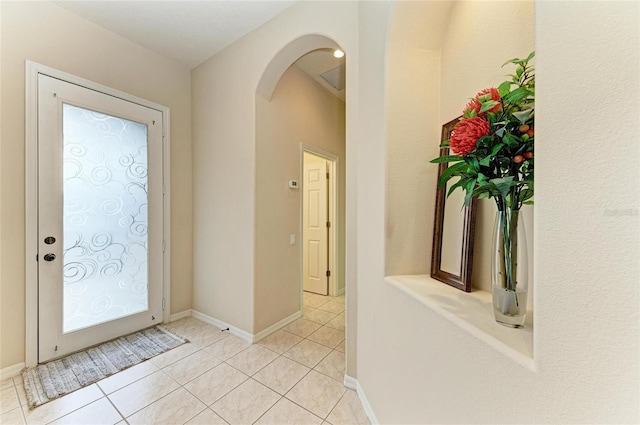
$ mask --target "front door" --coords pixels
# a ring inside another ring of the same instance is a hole
[[[162,112],[41,74],[38,78],[38,362],[43,362],[161,322],[163,285]]]

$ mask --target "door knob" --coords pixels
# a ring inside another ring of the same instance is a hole
[[[49,253],[44,255],[44,260],[50,262],[50,261],[54,261],[56,257],[56,255],[52,253]]]
[[[55,243],[56,241],[55,237],[49,236],[44,239],[45,244],[49,244],[48,245]]]

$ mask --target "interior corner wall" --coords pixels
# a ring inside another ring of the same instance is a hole
[[[358,44],[357,24],[358,2],[298,2],[265,24],[225,49],[192,71],[194,210],[194,309],[255,335],[254,320],[254,303],[257,311],[263,310],[261,304],[270,301],[257,298],[254,291],[256,212],[256,91],[264,71],[279,52],[293,41],[307,34],[320,34],[333,40],[341,46],[347,54],[346,155],[348,163],[354,160],[349,150],[356,147],[357,78]],[[355,175],[350,176],[351,169],[347,163],[346,204],[348,222],[355,207],[354,200]],[[351,286],[349,264],[355,264],[354,247],[347,242],[347,292]],[[355,364],[355,349],[351,350],[347,347],[347,367]],[[346,241],[352,237],[347,227]]]
[[[255,298],[261,302],[255,302],[254,333],[259,332],[301,310],[300,302],[302,237],[301,232],[301,190],[289,189],[287,182],[292,179],[301,180],[301,143],[315,147],[336,155],[339,159],[339,189],[341,210],[340,223],[344,223],[345,163],[345,103],[330,93],[294,64],[282,76],[270,101],[258,96],[256,100],[256,191],[255,244]],[[340,227],[339,244],[340,252],[344,253],[344,224]],[[296,234],[296,245],[289,245],[289,234]],[[340,268],[339,281],[344,282],[344,263]]]
[[[0,368],[25,362],[25,137],[25,60],[34,61],[169,107],[171,112],[171,235],[172,247],[171,270],[171,313],[190,309],[192,285],[191,154],[191,133],[190,72],[186,67],[152,52],[67,11],[51,2],[2,2],[1,51],[2,129],[0,147],[2,154],[1,175],[1,189],[2,209],[0,214],[2,263],[0,279],[1,302],[1,335]]]
[[[374,173],[385,165],[385,133],[378,122],[385,109],[372,101],[384,94],[385,86],[378,73],[360,79],[361,111],[375,127],[361,134],[369,144],[357,154],[368,169],[358,168],[358,194],[359,223],[358,242],[358,380],[379,423],[633,423],[640,421],[640,358],[636,355],[640,346],[640,290],[636,279],[640,273],[639,170],[640,90],[640,57],[640,5],[635,2],[537,2],[535,8],[537,100],[536,111],[536,187],[534,259],[535,292],[534,369],[524,367],[416,300],[384,282],[383,271],[369,266],[381,260],[384,202],[375,196],[384,186]],[[383,31],[392,11],[361,17],[360,65],[370,70],[381,63],[385,48],[371,28]],[[470,93],[503,77],[500,68],[498,74],[460,88],[462,98],[452,102],[451,109],[442,108],[441,120],[457,113]],[[503,19],[469,20],[480,25],[502,44]],[[509,8],[513,2],[461,2],[468,6]],[[481,69],[465,66],[470,79]],[[369,10],[382,5],[365,5]],[[589,184],[578,183],[585,177]],[[486,68],[495,71],[494,63]]]
[[[386,114],[387,154],[385,251],[386,275],[415,274],[429,274],[437,173],[437,167],[429,166],[429,160],[439,155],[440,117],[440,51],[442,38],[453,2],[395,2],[392,24],[390,28],[386,61]]]

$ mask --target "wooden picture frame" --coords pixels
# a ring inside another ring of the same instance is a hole
[[[436,191],[431,267],[431,277],[465,292],[470,292],[472,285],[471,281],[476,215],[476,199],[472,199],[469,206],[464,207],[461,249],[460,273],[456,274],[443,270],[441,266],[442,262],[443,234],[445,221],[446,187],[438,188],[438,182],[442,173],[448,168],[448,163],[440,163],[438,170],[438,178],[436,182],[437,193]],[[460,119],[459,117],[444,124],[442,128],[441,139],[441,144],[449,140],[453,129]],[[440,147],[440,156],[449,155],[449,148]]]

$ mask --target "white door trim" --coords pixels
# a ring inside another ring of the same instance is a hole
[[[339,246],[338,239],[340,226],[339,217],[339,163],[340,158],[336,155],[313,146],[302,143],[300,145],[300,176],[304,175],[304,153],[306,152],[323,158],[327,160],[329,164],[330,172],[329,197],[333,202],[329,209],[329,221],[331,222],[329,244],[330,244],[329,267],[331,271],[331,277],[329,281],[329,296],[337,296],[337,283],[339,275]],[[300,309],[302,309],[303,303],[303,247],[300,243],[299,253],[300,275],[299,281],[300,289]],[[300,202],[300,228],[299,232],[300,238],[302,241],[303,227],[303,195],[301,191]]]
[[[38,266],[36,260],[38,248],[37,232],[38,214],[38,159],[38,122],[37,111],[38,89],[38,74],[42,74],[147,107],[162,112],[163,120],[163,189],[164,194],[163,205],[163,238],[164,242],[163,269],[163,295],[164,301],[163,322],[169,322],[170,312],[170,234],[170,119],[170,108],[70,74],[30,61],[26,61],[25,126],[25,253],[26,303],[25,362],[27,367],[36,366],[38,357]]]

